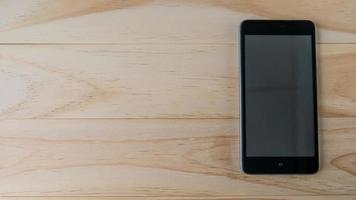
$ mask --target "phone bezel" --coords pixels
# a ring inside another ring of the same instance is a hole
[[[315,27],[313,22],[306,20],[246,20],[241,23],[240,30],[240,50],[241,54],[240,91],[241,102],[240,107],[241,155],[242,169],[245,173],[252,174],[312,174],[317,172],[319,168],[318,127],[317,83],[315,33]],[[313,90],[314,122],[314,143],[315,155],[312,157],[247,157],[246,153],[245,108],[245,78],[244,74],[245,62],[245,44],[244,35],[311,35],[312,39],[312,56]]]

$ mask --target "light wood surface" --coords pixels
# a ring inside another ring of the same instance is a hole
[[[212,197],[4,197],[0,198],[2,200],[302,200],[306,199],[315,200],[354,200],[356,196],[348,195],[341,195],[335,196],[331,195],[325,196],[319,195],[317,196],[246,196],[224,197],[218,197],[220,198]]]
[[[335,196],[331,195],[325,196],[321,195],[315,196],[308,196],[246,196],[224,197],[218,197],[220,198],[212,197],[4,197],[0,198],[2,200],[302,200],[306,199],[315,200],[354,200],[356,196],[350,195],[341,195]]]
[[[227,44],[158,45],[118,45],[0,45],[0,80],[3,85],[12,85],[0,91],[2,98],[0,105],[0,118],[5,119],[52,118],[235,118],[239,117],[239,68],[236,45]],[[320,63],[319,70],[320,107],[321,117],[336,117],[341,116],[356,117],[356,89],[356,44],[319,44],[319,59]]]
[[[355,14],[356,6],[354,0],[267,0],[168,0],[106,0],[102,1],[96,0],[75,1],[71,0],[32,0],[24,2],[20,0],[3,1],[0,12],[3,17],[0,23],[0,42],[5,43],[155,43],[236,43],[236,31],[241,21],[247,18],[300,19],[307,19],[314,20],[320,28],[319,41],[329,43],[340,42],[345,43],[356,42],[356,21]]]
[[[86,195],[133,196],[137,195],[150,196],[217,196],[221,197],[239,195],[277,195],[356,194],[355,179],[356,170],[354,164],[356,157],[355,135],[356,127],[356,119],[322,118],[321,123],[321,169],[318,174],[311,176],[251,176],[243,174],[239,168],[239,150],[238,119],[160,119],[111,119],[92,120],[88,119],[66,120],[3,120],[0,124],[1,133],[0,140],[1,154],[2,158],[0,176],[0,195],[28,195]]]
[[[153,0],[92,0],[80,1],[60,0],[0,1],[0,97],[0,199],[24,200],[61,199],[73,200],[154,199],[321,199],[356,199],[356,0],[301,0],[297,1],[273,0],[265,1],[249,0],[173,0],[169,1]],[[237,35],[239,23],[248,18],[295,19],[309,19],[314,21],[318,28],[318,44],[320,111],[320,138],[321,168],[318,174],[310,176],[252,176],[243,174],[239,167],[239,68]]]

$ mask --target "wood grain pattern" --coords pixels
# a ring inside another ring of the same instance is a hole
[[[7,43],[141,43],[236,43],[237,28],[242,20],[249,18],[297,19],[310,19],[315,21],[320,29],[320,42],[325,43],[344,42],[342,43],[356,42],[356,7],[353,0],[331,1],[301,0],[297,1],[285,0],[262,1],[258,0],[186,0],[182,1],[176,0],[133,0],[128,1],[120,0],[109,0],[105,1],[91,0],[81,1],[59,0],[35,0],[29,1],[14,0],[10,1],[1,1],[0,6],[0,12],[3,17],[0,23],[0,43]]]
[[[341,119],[331,118],[321,120],[321,171],[313,176],[251,176],[243,174],[239,168],[239,158],[238,119],[202,119],[160,120],[156,119],[128,120],[6,120],[0,121],[0,154],[1,158],[0,163],[0,195],[31,196],[53,195],[70,196],[82,195],[87,196],[157,196],[230,197],[242,195],[317,195],[356,194],[356,182],[355,175],[349,169],[354,169],[354,162],[356,155],[356,148],[354,144],[356,139],[356,118]]]
[[[354,59],[356,54],[354,47],[351,45],[347,45],[343,47],[337,45],[331,48],[321,49],[321,53],[325,55],[325,59],[321,58],[319,64],[319,87],[321,96],[321,100],[320,102],[322,107],[321,109],[322,115],[327,116],[334,116],[332,117],[343,116],[345,117],[350,116],[355,116],[356,112],[355,107],[355,102],[354,97],[356,97],[356,92],[355,88],[356,86],[354,80],[356,70],[355,66],[356,62],[348,62],[347,60]]]
[[[175,199],[216,199],[322,200],[327,199],[347,200],[356,199],[356,80],[356,0],[268,0],[90,0],[81,1],[59,0],[2,0],[0,4],[0,118],[0,200],[54,200]],[[237,33],[240,22],[247,18],[280,19],[312,19],[318,27],[320,113],[322,117],[320,124],[321,171],[312,176],[251,176],[243,174],[239,168],[239,111],[238,104],[239,70]]]
[[[0,46],[0,84],[12,86],[0,91],[2,98],[0,105],[0,119],[49,118],[237,118],[239,114],[238,102],[239,72],[239,62],[236,57],[238,53],[235,45],[210,45],[31,45],[12,46],[6,45]],[[321,115],[327,117],[355,117],[356,85],[356,44],[321,44],[320,48],[319,83],[320,95]]]
[[[298,196],[245,196],[241,196],[229,197],[136,197],[80,197],[1,197],[0,200],[301,200],[305,199],[314,200],[354,200],[356,196],[352,195],[336,195],[338,196],[330,195],[326,196],[322,195],[314,196],[311,195],[307,196],[304,195]]]
[[[54,46],[1,46],[0,61],[0,67],[2,71],[0,79],[5,85],[12,85],[11,90],[2,90],[1,113],[3,119],[44,118],[52,117],[57,118],[182,118],[231,117],[238,111],[236,95],[237,89],[237,68],[234,46],[218,45],[189,46],[151,45],[89,45]]]
[[[320,195],[318,196],[247,196],[225,197],[4,197],[0,198],[2,200],[300,200],[304,199],[315,200],[354,200],[356,196],[350,195],[326,196]]]

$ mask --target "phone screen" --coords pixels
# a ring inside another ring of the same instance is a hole
[[[314,120],[313,80],[312,39],[312,35],[244,35],[245,67],[244,66],[245,86],[245,109],[246,153],[246,157],[302,157],[315,156],[315,149],[314,136],[315,126]]]

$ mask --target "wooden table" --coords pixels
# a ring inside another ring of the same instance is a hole
[[[35,0],[29,1],[15,0],[0,1],[0,81],[2,88],[0,92],[0,195],[12,200],[65,199],[69,200],[158,199],[304,199],[317,200],[332,199],[349,200],[356,199],[356,1],[350,0],[300,0],[296,1],[276,0],[263,1],[251,0],[177,0],[173,1],[133,0],[102,0]],[[318,27],[318,40],[321,131],[321,170],[315,176],[252,176],[243,174],[239,167],[239,70],[237,33],[240,22],[248,18],[297,19],[309,19],[315,21]]]

